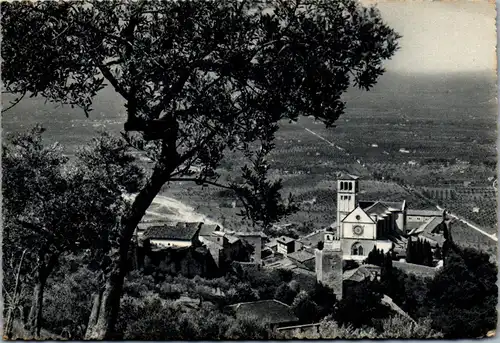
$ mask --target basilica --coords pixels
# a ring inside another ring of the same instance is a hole
[[[406,202],[364,201],[358,198],[359,188],[359,177],[347,174],[341,174],[337,181],[337,221],[325,234],[325,248],[342,251],[343,259],[363,261],[374,247],[387,252],[393,248],[399,237],[406,233],[407,211]]]

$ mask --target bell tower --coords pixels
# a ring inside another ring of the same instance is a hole
[[[348,214],[356,208],[357,204],[357,194],[359,190],[359,177],[348,174],[342,174],[338,177],[337,184],[337,225],[340,229],[340,237],[343,238],[343,232],[341,222]]]

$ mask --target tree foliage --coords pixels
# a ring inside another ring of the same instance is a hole
[[[454,244],[454,249],[449,249],[444,266],[438,273],[429,285],[429,296],[433,304],[432,312],[433,326],[437,330],[442,331],[446,338],[471,338],[484,337],[488,331],[496,328],[497,322],[497,312],[496,307],[498,296],[498,289],[496,282],[498,270],[495,264],[491,262],[488,254],[468,248],[461,249]]]
[[[419,238],[416,240],[409,239],[407,246],[406,261],[409,263],[419,264],[429,266],[433,266],[433,259],[434,255],[432,251],[432,247],[428,241]]]
[[[87,115],[91,111],[93,97],[108,84],[124,99],[127,115],[123,136],[128,143],[154,162],[152,172],[121,219],[119,227],[119,254],[108,271],[106,292],[94,306],[99,317],[89,332],[89,338],[110,338],[118,311],[121,289],[127,270],[128,253],[133,232],[153,200],[167,182],[190,181],[228,188],[242,199],[245,215],[264,228],[295,209],[293,198],[283,199],[280,194],[281,180],[268,180],[268,157],[280,120],[295,120],[301,115],[314,117],[331,127],[346,107],[340,96],[353,84],[364,89],[370,89],[383,72],[382,62],[395,53],[399,36],[383,22],[376,8],[365,8],[354,0],[328,1],[274,1],[266,3],[251,0],[238,2],[174,1],[155,2],[142,0],[135,2],[15,2],[2,4],[2,79],[5,91],[21,95],[42,96],[50,101],[81,107]],[[243,179],[222,184],[216,169],[228,151],[240,151],[249,162],[241,168]]]
[[[343,298],[339,301],[338,308],[334,316],[335,320],[341,325],[351,325],[356,328],[372,325],[372,320],[388,317],[390,311],[389,308],[381,303],[383,295],[381,285],[376,281],[371,281],[367,279],[360,282],[352,283],[348,285],[344,284]]]

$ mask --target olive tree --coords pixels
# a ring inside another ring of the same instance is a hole
[[[364,8],[356,0],[228,1],[168,1],[154,2],[141,0],[133,2],[30,2],[2,4],[2,76],[5,90],[20,95],[40,95],[52,101],[81,107],[87,115],[91,109],[93,97],[107,84],[124,98],[127,115],[123,135],[131,145],[154,161],[154,166],[145,184],[137,194],[127,214],[123,216],[120,226],[120,251],[108,275],[105,290],[95,303],[97,317],[89,327],[87,337],[97,339],[111,336],[118,311],[121,291],[126,271],[126,258],[134,230],[155,197],[166,183],[183,180],[229,188],[242,198],[246,214],[257,224],[265,227],[295,209],[294,203],[280,196],[281,181],[268,181],[266,157],[273,147],[273,140],[281,120],[295,120],[300,116],[311,116],[331,127],[343,112],[345,106],[341,96],[351,84],[369,90],[384,71],[382,62],[392,56],[397,48],[398,34],[385,24],[376,8]],[[241,182],[219,183],[216,170],[227,151],[241,151],[249,160],[243,168]],[[198,171],[192,172],[192,165],[202,166]]]

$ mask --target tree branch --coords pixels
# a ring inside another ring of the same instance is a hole
[[[9,110],[15,106],[23,99],[27,92],[26,90],[23,90],[22,95],[17,98],[13,101],[9,102],[12,104],[10,106],[5,109],[2,109],[2,114]]]
[[[105,78],[111,83],[114,88],[124,99],[128,101],[129,99],[129,95],[127,91],[120,85],[117,79],[113,76],[111,72],[107,66],[101,63],[97,65],[99,69]]]

